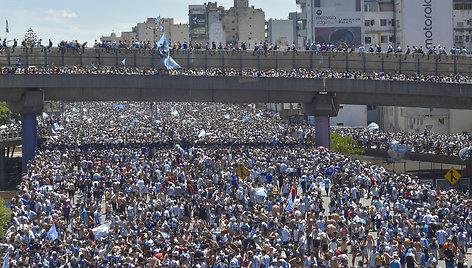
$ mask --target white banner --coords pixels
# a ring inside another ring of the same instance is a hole
[[[445,46],[448,51],[453,45],[453,5],[452,0],[402,0],[401,17],[401,42],[404,47],[407,45],[428,48],[439,45]]]

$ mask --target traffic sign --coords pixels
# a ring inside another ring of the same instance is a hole
[[[237,176],[241,179],[245,179],[250,173],[247,169],[246,167],[242,166],[240,166],[236,172]]]
[[[453,168],[452,168],[443,176],[452,184],[450,185],[454,185],[461,177],[461,174],[458,172]]]

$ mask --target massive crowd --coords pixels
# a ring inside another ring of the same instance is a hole
[[[461,149],[472,146],[472,137],[468,134],[455,134],[451,135],[431,133],[426,132],[420,133],[393,132],[377,131],[371,131],[366,128],[335,128],[334,131],[344,136],[351,136],[356,143],[357,146],[363,148],[388,149],[390,145],[393,141],[410,146],[412,152],[445,155],[455,155],[457,156]]]
[[[446,267],[465,266],[467,245],[472,237],[470,202],[463,193],[422,184],[417,179],[316,147],[307,142],[312,134],[309,127],[284,124],[276,114],[258,111],[253,106],[194,103],[89,103],[68,104],[64,116],[57,119],[51,139],[37,151],[37,155],[29,164],[18,191],[18,196],[11,201],[12,219],[1,242],[0,253],[12,267],[384,267],[437,267],[438,260],[445,259]]]
[[[111,66],[57,66],[8,66],[0,67],[0,74],[103,74],[132,75],[161,75],[184,76],[231,76],[283,78],[306,79],[326,78],[341,79],[381,80],[409,81],[443,83],[471,83],[472,79],[469,75],[457,74],[440,74],[436,75],[420,74],[407,74],[383,72],[349,72],[322,70],[309,70],[305,69],[281,70],[272,69],[266,70],[258,70],[254,69],[242,70],[213,68],[209,69],[181,69],[167,70],[155,68],[130,67],[128,66],[119,67]]]

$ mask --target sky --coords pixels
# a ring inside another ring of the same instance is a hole
[[[92,44],[102,36],[108,36],[113,31],[119,35],[124,31],[128,31],[139,22],[143,22],[149,17],[157,17],[157,16],[174,18],[176,23],[188,23],[188,4],[202,4],[210,1],[202,0],[149,0],[127,1],[119,0],[115,1],[85,0],[74,1],[54,0],[41,1],[33,0],[17,0],[13,1],[1,0],[2,4],[0,10],[0,39],[5,38],[5,25],[7,19],[9,26],[8,40],[18,39],[23,41],[26,31],[31,27],[39,38],[43,39],[43,43],[47,43],[48,38],[52,40],[55,45],[62,40],[77,40],[81,43],[87,41]],[[288,19],[288,13],[298,10],[295,0],[249,0],[249,4],[264,10],[266,19],[272,18],[277,19]],[[227,9],[233,5],[234,0],[217,1],[219,6],[223,6]]]

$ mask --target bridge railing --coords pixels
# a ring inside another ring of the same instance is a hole
[[[302,68],[316,70],[325,70],[359,72],[383,72],[411,74],[415,73],[430,74],[457,74],[472,75],[472,57],[465,55],[434,55],[381,53],[359,52],[348,53],[344,52],[327,52],[317,53],[313,51],[271,51],[267,52],[261,51],[191,50],[173,50],[170,55],[184,68],[200,68],[204,69],[211,68],[256,69],[284,69],[288,70]],[[90,48],[84,50],[80,49],[63,49],[55,48],[47,49],[35,48],[31,49],[17,48],[13,51],[10,47],[0,55],[0,66],[13,65],[45,66],[50,65],[60,66],[64,65],[73,66],[102,66],[164,68],[161,58],[156,50],[122,49],[112,49]]]

